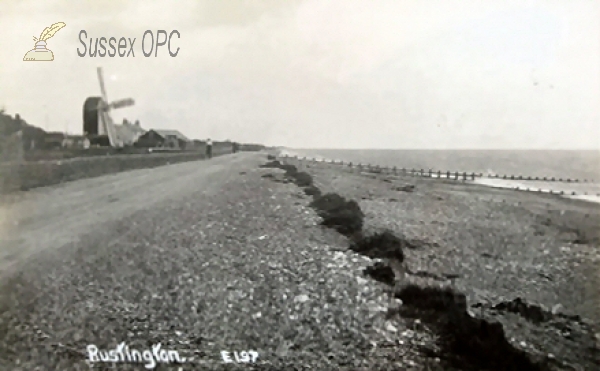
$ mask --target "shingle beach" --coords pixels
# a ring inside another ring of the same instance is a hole
[[[600,319],[597,235],[576,243],[578,225],[565,227],[552,210],[563,210],[573,220],[580,214],[583,227],[599,221],[599,206],[571,200],[549,199],[550,209],[541,197],[475,186],[467,188],[434,181],[394,178],[373,174],[352,174],[336,169],[296,163],[289,163],[310,174],[321,194],[334,192],[357,202],[365,216],[360,238],[386,230],[414,245],[403,250],[404,261],[368,257],[349,248],[356,240],[322,224],[322,219],[311,203],[317,199],[276,166],[262,167],[268,161],[266,153],[240,154],[84,180],[32,191],[2,208],[13,217],[3,219],[2,276],[0,299],[0,370],[89,370],[87,346],[108,351],[125,342],[130,349],[147,350],[160,343],[164,350],[175,350],[187,360],[179,365],[156,362],[155,370],[465,370],[478,369],[477,361],[461,354],[449,355],[443,344],[447,336],[461,336],[422,314],[430,309],[402,311],[419,307],[402,287],[410,284],[421,287],[449,287],[467,299],[466,313],[496,332],[495,320],[502,324],[514,366],[524,361],[528,370],[587,370],[600,365],[595,333]],[[222,352],[257,351],[256,363],[224,363]],[[96,362],[93,369],[143,370],[144,363]],[[365,272],[377,265],[394,271],[392,284],[380,282]],[[88,199],[65,201],[60,196],[79,191],[99,195]],[[27,205],[50,203],[51,198],[56,203],[36,211]],[[410,183],[412,191],[394,190]],[[483,335],[484,350],[490,340]]]

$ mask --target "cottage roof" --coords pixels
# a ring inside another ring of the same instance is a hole
[[[63,137],[66,139],[79,140],[83,140],[87,138],[83,135],[75,134],[68,134]]]
[[[177,137],[179,139],[187,142],[190,141],[187,137],[178,131],[176,130],[165,130],[153,129],[151,130],[157,133],[162,137],[173,136]]]
[[[138,125],[127,122],[125,123],[123,123],[122,126],[126,128],[130,131],[136,134],[143,134],[147,131]]]
[[[65,138],[66,136],[64,133],[60,132],[47,132],[45,135],[45,140],[61,140]]]

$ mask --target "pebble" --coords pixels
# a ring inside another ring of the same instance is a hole
[[[307,294],[302,294],[300,295],[299,295],[294,298],[294,302],[301,303],[303,303],[309,300],[310,299]]]
[[[395,332],[394,333],[398,331],[398,330],[394,325],[389,322],[388,322],[385,327],[387,331],[391,332]]]
[[[406,330],[400,334],[404,337],[408,337],[410,338],[414,337],[414,331],[410,330]]]
[[[357,276],[356,279],[358,284],[362,285],[366,285],[368,282],[369,281],[364,278],[359,276]]]
[[[560,303],[555,305],[554,305],[551,311],[553,315],[554,314],[555,315],[559,313],[563,307]]]

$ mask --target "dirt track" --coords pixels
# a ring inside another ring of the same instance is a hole
[[[78,239],[109,221],[125,218],[136,212],[173,197],[183,197],[190,192],[203,189],[208,193],[218,191],[220,182],[232,172],[244,170],[245,153],[233,156],[217,157],[209,161],[196,161],[150,169],[133,170],[97,178],[85,179],[56,186],[46,187],[18,193],[4,197],[0,209],[0,271],[3,276],[26,261],[28,256],[51,247],[61,246]]]
[[[388,299],[379,283],[361,278],[363,269],[373,262],[346,250],[345,238],[319,225],[319,217],[307,206],[311,199],[292,184],[278,184],[261,176],[272,169],[259,168],[266,160],[265,153],[244,153],[146,170],[138,170],[32,190],[3,201],[0,297],[0,370],[88,370],[86,347],[93,345],[105,352],[126,341],[129,348],[143,350],[160,343],[164,349],[177,349],[187,360],[182,369],[231,370],[221,359],[221,351],[258,351],[258,365],[239,364],[240,369],[294,369],[307,365],[324,370],[354,369],[389,362],[372,354],[378,342],[386,342],[385,315]],[[117,364],[119,370],[145,369],[142,364]]]
[[[265,154],[242,154],[82,180],[2,198],[0,272],[0,369],[23,370],[88,370],[86,347],[91,344],[108,351],[124,341],[133,349],[144,349],[161,342],[166,349],[177,349],[192,362],[182,369],[232,369],[221,361],[220,351],[257,350],[261,359],[258,366],[239,365],[246,370],[302,369],[301,365],[323,370],[403,370],[414,364],[418,370],[440,369],[439,359],[419,354],[417,345],[430,333],[420,334],[409,320],[388,317],[397,304],[386,295],[391,293],[383,284],[364,278],[363,271],[374,262],[347,249],[348,241],[337,232],[320,226],[320,219],[308,205],[312,199],[295,185],[275,181],[266,175],[280,170],[258,168],[266,159]],[[549,226],[535,233],[536,215],[489,199],[503,191],[480,188],[471,192],[448,185],[416,183],[416,192],[390,191],[390,182],[324,170],[316,172],[316,183],[324,190],[341,188],[362,203],[370,226],[399,222],[403,232],[428,236],[434,255],[421,256],[429,250],[406,252],[411,263],[444,261],[437,273],[435,264],[421,267],[439,275],[454,267],[461,287],[472,288],[478,296],[515,295],[515,289],[480,280],[487,277],[477,260],[482,253],[528,252],[532,241],[565,258],[540,267],[556,281],[541,285],[540,281],[526,275],[539,273],[528,265],[515,274],[498,257],[496,277],[502,282],[519,282],[519,292],[539,303],[552,304],[554,290],[567,298],[573,289],[586,290],[580,285],[568,285],[574,280],[563,266],[573,260],[558,248],[577,236],[562,235],[559,216],[547,214]],[[518,325],[511,333],[559,356],[574,353],[563,349],[564,339],[549,325],[542,336],[528,336],[526,321],[509,319],[505,326]],[[590,363],[595,353],[588,349],[591,335],[573,326],[578,341],[568,346],[581,348],[581,352],[565,363]],[[490,216],[500,219],[497,231],[480,227]],[[117,369],[138,370],[143,365],[121,365]],[[445,217],[455,228],[440,228]],[[573,300],[564,300],[565,307],[572,310]],[[595,234],[584,237],[597,244]],[[448,254],[442,253],[446,246],[454,246]],[[508,234],[511,239],[493,240]],[[554,340],[535,342],[552,336]],[[471,280],[473,271],[479,279]]]

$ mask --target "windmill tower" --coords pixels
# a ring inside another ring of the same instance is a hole
[[[119,148],[124,146],[124,140],[120,137],[118,132],[110,115],[110,110],[130,106],[134,104],[134,100],[130,98],[123,99],[108,103],[108,100],[103,77],[102,68],[98,67],[97,72],[100,85],[101,97],[90,97],[86,99],[83,109],[83,129],[84,133],[92,145],[109,146]]]

